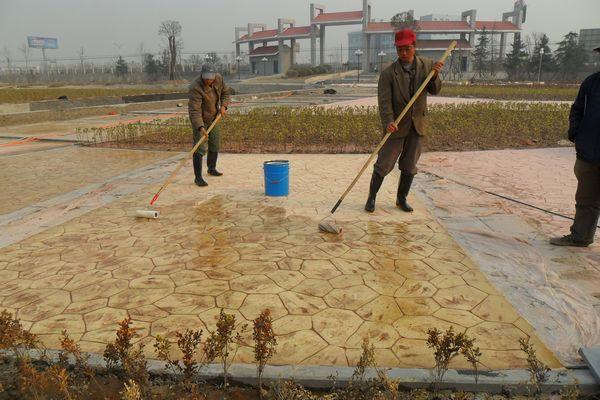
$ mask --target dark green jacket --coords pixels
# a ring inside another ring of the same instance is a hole
[[[381,73],[378,83],[378,102],[380,117],[383,127],[384,133],[388,124],[397,118],[411,98],[408,85],[404,77],[405,73],[399,60],[392,64]],[[417,131],[421,135],[425,135],[426,129],[427,93],[435,95],[441,91],[442,83],[439,75],[432,80],[416,101],[413,106],[398,125],[398,131],[393,133],[391,137],[403,137],[407,136],[413,123]],[[415,77],[414,88],[415,92],[423,82],[433,67],[434,61],[430,59],[415,56]]]
[[[199,129],[202,127],[209,128],[206,125],[211,123],[217,115],[221,106],[227,107],[230,101],[230,89],[225,85],[223,77],[217,73],[212,88],[207,87],[204,83],[201,77],[196,78],[191,84],[189,88],[189,98],[188,109],[190,122],[195,129]],[[216,96],[211,96],[210,90],[216,91]]]

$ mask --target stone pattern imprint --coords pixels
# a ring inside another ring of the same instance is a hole
[[[65,328],[85,351],[102,352],[106,343],[113,340],[117,322],[130,315],[149,356],[153,356],[152,345],[157,334],[167,334],[173,341],[175,329],[214,329],[220,308],[236,315],[238,322],[250,324],[265,307],[271,309],[279,347],[273,364],[352,365],[358,361],[362,337],[370,336],[380,365],[392,367],[433,367],[433,356],[425,341],[427,329],[434,327],[443,330],[451,326],[476,338],[482,350],[482,368],[501,369],[524,367],[525,357],[519,350],[519,337],[531,336],[541,360],[554,368],[561,364],[511,306],[416,199],[410,196],[417,210],[411,215],[398,212],[391,199],[396,183],[390,177],[380,192],[378,209],[372,216],[360,210],[368,181],[364,178],[355,192],[349,196],[337,222],[345,228],[342,236],[318,233],[317,225],[342,185],[348,183],[348,172],[357,168],[363,157],[346,156],[328,171],[310,170],[323,156],[290,156],[295,166],[293,178],[296,185],[289,198],[265,198],[256,187],[261,165],[253,161],[266,156],[225,156],[224,165],[240,166],[239,173],[209,180],[210,186],[202,193],[192,183],[191,168],[186,169],[159,201],[161,216],[158,220],[138,220],[133,217],[134,210],[147,202],[156,186],[125,198],[0,250],[0,307],[16,314],[28,329],[39,335],[49,348],[57,348],[59,333]],[[236,362],[253,362],[252,348],[243,345],[236,354]],[[459,356],[451,367],[470,368]],[[245,335],[251,344],[251,332]]]
[[[172,156],[170,152],[123,150],[78,147],[72,146],[52,150],[0,157],[0,165],[2,188],[0,192],[0,214],[7,214],[49,198],[75,190],[87,185],[103,182],[112,177],[131,170],[142,167]]]

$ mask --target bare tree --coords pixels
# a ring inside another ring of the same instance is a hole
[[[2,50],[2,57],[5,59],[9,73],[10,73],[11,65],[12,58],[10,50],[5,46]]]
[[[159,35],[164,36],[168,42],[169,62],[169,79],[174,81],[178,57],[178,53],[181,49],[183,44],[181,38],[180,39],[182,29],[180,23],[174,20],[166,20],[161,23],[159,29]]]
[[[411,29],[415,31],[419,29],[418,22],[414,17],[412,12],[401,12],[396,14],[391,18],[390,22],[393,27],[397,31],[404,29]]]
[[[20,47],[20,50],[23,54],[23,58],[24,56],[26,70],[28,70],[30,54],[30,49],[27,43],[23,43]]]
[[[85,57],[85,50],[83,46],[81,46],[80,49],[79,54],[81,69],[81,73],[84,74],[85,74],[85,69],[84,65]]]
[[[201,68],[203,63],[203,59],[200,55],[194,54],[188,58],[186,62],[191,68],[193,72],[199,71]]]

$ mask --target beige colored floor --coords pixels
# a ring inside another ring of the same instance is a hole
[[[2,186],[0,193],[0,214],[7,214],[27,206],[95,183],[99,183],[120,174],[174,156],[171,152],[146,152],[127,150],[118,150],[70,146],[44,151],[38,151],[15,155],[0,157],[0,170]]]
[[[412,214],[402,213],[393,205],[397,171],[385,181],[373,216],[362,211],[369,176],[364,176],[336,214],[345,232],[339,236],[319,233],[317,226],[365,160],[364,155],[286,155],[291,161],[291,195],[287,198],[266,198],[262,192],[262,161],[282,156],[254,155],[222,155],[219,164],[226,176],[209,179],[208,188],[195,187],[189,164],[158,201],[159,220],[140,220],[133,217],[135,209],[144,208],[158,185],[0,250],[0,307],[15,313],[33,333],[39,334],[49,347],[56,347],[58,335],[64,328],[88,351],[102,351],[106,343],[113,338],[117,322],[131,315],[149,354],[156,334],[173,336],[174,330],[193,329],[213,330],[220,308],[235,314],[240,322],[250,323],[265,308],[272,309],[279,346],[274,364],[352,365],[357,361],[363,336],[371,336],[381,365],[401,367],[432,367],[433,357],[425,342],[427,328],[445,329],[451,326],[474,337],[481,348],[484,368],[497,369],[522,367],[526,364],[517,339],[531,335],[542,361],[555,368],[561,364],[539,340],[531,327],[489,282],[423,206],[411,195],[416,211]],[[249,363],[253,356],[251,348],[242,346],[235,360]],[[75,179],[64,172],[56,180],[63,188]],[[93,149],[100,170],[103,149]],[[30,184],[16,182],[10,184],[30,191]],[[461,360],[453,366],[469,367]],[[65,172],[77,170],[75,162]]]

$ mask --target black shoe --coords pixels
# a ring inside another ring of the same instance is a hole
[[[370,213],[374,212],[375,208],[375,197],[372,197],[370,195],[364,207],[365,211],[366,211]]]
[[[216,165],[218,156],[218,152],[208,152],[207,157],[207,161],[208,173],[213,176],[221,176],[224,175],[217,170],[216,169]]]
[[[412,212],[415,210],[407,203],[406,199],[397,199],[396,206],[406,212]]]
[[[401,174],[397,193],[397,197],[396,206],[406,212],[412,212],[415,210],[408,204],[406,199],[411,187],[413,181],[414,175]]]
[[[204,186],[208,186],[208,183],[203,179],[202,174],[202,155],[197,153],[193,153],[193,165],[195,177],[195,184],[202,187]]]
[[[562,244],[562,245],[584,247],[592,243],[593,243],[598,222],[600,218],[600,208],[589,206],[576,205],[576,209],[573,223],[570,229],[571,234],[561,238],[555,238],[556,245],[561,245],[556,243],[574,243],[572,244]]]
[[[370,185],[369,196],[365,205],[364,210],[371,213],[375,211],[375,205],[376,197],[377,193],[380,188],[384,178],[374,171],[373,171]]]
[[[196,185],[201,187],[208,186],[208,183],[202,178],[196,178],[194,182],[195,182]]]
[[[583,247],[587,247],[593,242],[587,241],[583,241],[578,239],[573,236],[573,234],[571,234],[560,237],[551,238],[550,241],[551,244],[557,246],[562,246]]]

